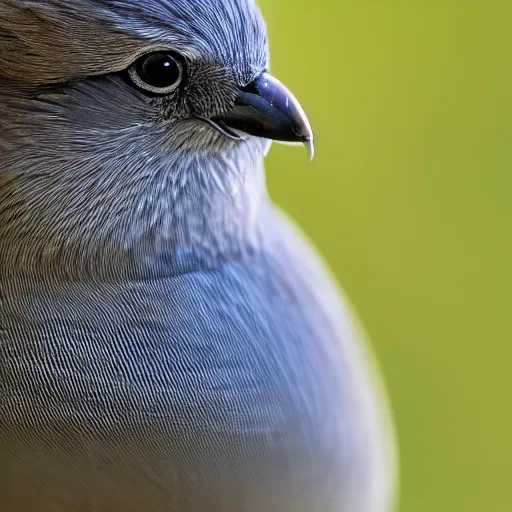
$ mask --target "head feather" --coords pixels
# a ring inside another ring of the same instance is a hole
[[[0,77],[37,84],[67,81],[74,78],[110,73],[124,69],[139,55],[152,48],[171,48],[189,57],[211,60],[228,68],[239,82],[248,82],[267,65],[268,54],[265,26],[259,10],[253,0],[132,0],[0,0]]]

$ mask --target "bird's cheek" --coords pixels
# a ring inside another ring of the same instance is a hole
[[[163,99],[162,104],[162,116],[163,120],[167,121],[179,119],[185,119],[191,116],[191,110],[190,106],[186,100],[185,96],[181,95],[175,95]]]

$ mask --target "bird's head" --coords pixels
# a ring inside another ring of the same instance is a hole
[[[268,46],[264,22],[254,0],[50,0],[0,0],[0,199],[11,197],[35,215],[38,235],[50,237],[64,221],[82,238],[91,229],[139,234],[157,230],[170,238],[189,231],[191,221],[197,223],[198,210],[204,218],[229,217],[223,203],[232,204],[232,212],[249,222],[261,194],[261,179],[256,172],[271,140],[305,143],[312,152],[313,138],[307,118],[294,96],[268,72]],[[198,236],[218,228],[203,221]]]
[[[161,151],[176,154],[182,152],[223,152],[248,140],[251,136],[288,142],[304,142],[312,149],[312,134],[307,120],[299,104],[288,90],[268,73],[268,49],[264,22],[254,0],[68,0],[0,0],[0,78],[10,82],[11,93],[22,95],[22,90],[41,107],[45,103],[56,124],[74,127],[74,132],[114,133],[130,129],[134,136],[165,131]]]

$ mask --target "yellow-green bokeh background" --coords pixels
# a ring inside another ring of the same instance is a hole
[[[272,51],[272,71],[296,93],[309,114],[317,135],[317,158],[308,166],[304,151],[274,145],[267,166],[270,191],[279,204],[292,214],[323,252],[356,307],[371,338],[387,380],[395,412],[401,455],[401,510],[407,512],[512,512],[512,120],[512,0],[420,1],[260,0],[269,28]]]

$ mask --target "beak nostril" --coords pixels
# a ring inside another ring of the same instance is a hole
[[[253,81],[246,86],[241,89],[244,92],[252,94],[259,94],[259,91],[256,85],[257,81]]]

